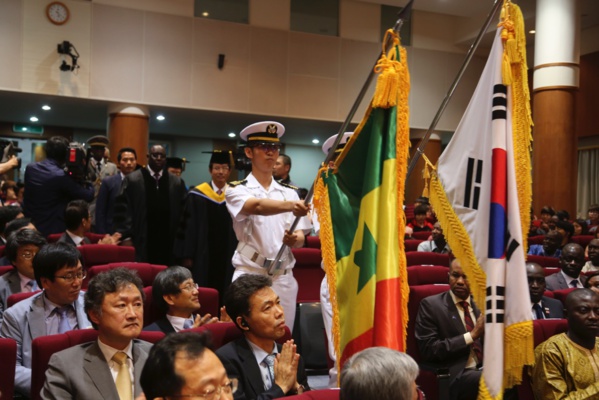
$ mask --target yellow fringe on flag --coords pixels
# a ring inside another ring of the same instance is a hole
[[[423,171],[424,188],[422,194],[422,196],[428,198],[429,196],[429,191],[430,179],[431,175],[430,174],[430,170],[426,162]]]
[[[379,73],[375,93],[373,97],[372,104],[372,108],[389,108],[397,105],[399,100],[400,92],[403,87],[403,82],[399,82],[403,75],[402,70],[405,65],[397,59],[405,60],[405,54],[398,54],[397,48],[400,43],[398,35],[391,29],[386,31],[382,44],[383,51],[374,69],[375,73]],[[385,55],[385,50],[390,39],[393,44],[390,51]],[[409,74],[408,76],[408,86],[409,84]]]

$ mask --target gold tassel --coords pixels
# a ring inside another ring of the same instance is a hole
[[[397,104],[400,75],[401,64],[397,59],[399,55],[396,48],[399,44],[399,36],[390,28],[385,34],[383,42],[383,51],[374,69],[375,72],[379,74],[375,91],[372,102],[372,107],[377,108],[388,108],[396,106]],[[385,51],[388,41],[392,41],[393,45],[390,51],[385,55]]]

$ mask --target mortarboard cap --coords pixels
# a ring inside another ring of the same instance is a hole
[[[208,163],[213,164],[226,164],[230,166],[230,168],[233,164],[232,152],[227,150],[213,150],[215,151],[210,151],[204,152],[202,153],[211,154],[210,162]]]
[[[285,129],[283,125],[274,121],[263,121],[248,126],[241,131],[240,134],[241,139],[247,141],[248,144],[255,143],[278,143],[281,136],[283,136]]]
[[[180,169],[185,172],[185,164],[189,162],[185,158],[173,157],[167,157],[166,160],[166,167],[169,168],[175,168]]]

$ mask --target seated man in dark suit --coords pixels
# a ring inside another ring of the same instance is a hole
[[[584,249],[578,243],[568,243],[563,248],[559,260],[561,271],[546,277],[547,290],[551,291],[572,288],[582,288],[587,278],[580,274],[585,263]]]
[[[271,287],[272,282],[269,277],[262,275],[246,274],[233,281],[227,290],[225,297],[225,307],[233,322],[243,331],[244,337],[229,343],[217,350],[217,354],[221,359],[229,377],[239,381],[239,387],[235,395],[235,399],[271,399],[299,393],[309,389],[302,358],[296,352],[296,346],[291,339],[282,346],[274,342],[285,335],[285,316],[278,296]]]
[[[79,246],[83,244],[91,244],[90,240],[85,235],[85,233],[90,232],[92,224],[90,215],[89,206],[87,202],[83,200],[72,200],[67,206],[64,213],[64,217],[66,226],[66,230],[59,239],[58,242],[62,242],[70,244],[74,246]],[[111,236],[107,234],[97,244],[119,244],[121,234],[117,233]]]
[[[42,399],[84,399],[88,400],[119,399],[133,399],[141,394],[139,378],[151,347],[150,343],[138,340],[143,324],[143,308],[144,294],[141,280],[133,270],[122,268],[116,268],[95,276],[90,282],[85,298],[85,310],[93,326],[98,332],[98,340],[78,345],[54,354],[51,358],[46,373],[46,381],[41,392]]]
[[[166,334],[200,326],[205,324],[217,322],[218,318],[207,314],[202,317],[197,313],[201,307],[198,297],[198,286],[194,281],[190,270],[180,266],[172,266],[156,275],[152,287],[152,293],[153,303],[164,316],[164,317],[144,328],[147,331],[161,331]]]
[[[17,362],[15,376],[15,390],[28,398],[30,394],[31,380],[32,340],[41,336],[62,333],[75,329],[86,329],[91,325],[84,311],[83,293],[81,289],[82,281],[86,275],[79,260],[79,253],[73,246],[62,243],[52,243],[42,247],[33,260],[33,265],[36,281],[39,287],[43,288],[42,292],[19,302],[5,311],[2,325],[0,329],[0,337],[11,338],[17,342]]]
[[[204,334],[200,334],[193,332],[184,332],[176,335],[168,335],[153,346],[143,369],[140,381],[146,399],[193,397],[200,397],[206,399],[217,398],[221,400],[232,400],[238,385],[237,379],[229,379],[222,363],[208,345],[209,338]]]
[[[449,279],[450,291],[431,296],[422,300],[416,319],[415,328],[415,336],[421,355],[425,361],[439,363],[449,368],[450,374],[450,399],[477,399],[478,385],[482,373],[483,349],[482,340],[484,332],[484,317],[474,303],[470,293],[470,289],[468,280],[462,269],[458,260],[452,260],[449,271]]]
[[[7,306],[7,300],[9,296],[16,293],[37,291],[39,288],[35,280],[35,276],[33,268],[33,259],[41,247],[46,244],[46,240],[36,231],[28,229],[13,232],[9,237],[5,252],[7,257],[14,268],[0,277],[0,326],[2,323],[2,315]]]
[[[561,301],[543,295],[546,288],[545,276],[543,267],[536,263],[528,262],[526,266],[529,290],[531,302],[532,316],[533,319],[564,318],[563,307]]]

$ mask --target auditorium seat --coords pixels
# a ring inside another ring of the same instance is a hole
[[[592,235],[575,235],[577,236],[572,236],[571,240],[572,242],[580,244],[583,248],[586,248],[592,239],[596,238]]]
[[[537,263],[543,267],[546,268],[559,268],[559,258],[542,256],[532,255],[527,255],[527,262],[532,262]]]
[[[576,289],[572,288],[569,288],[567,289],[555,290],[553,291],[554,295],[554,298],[560,300],[563,305],[567,304],[565,302],[567,295],[574,290]]]
[[[199,333],[206,332],[210,332],[211,341],[215,350],[230,342],[242,337],[243,335],[242,331],[232,322],[223,322],[211,324],[203,325],[196,328],[191,328],[183,331],[197,332]],[[289,328],[286,325],[285,330],[285,334],[277,342],[281,344],[292,338]]]
[[[320,249],[321,248],[321,244],[320,237],[318,236],[314,236],[310,235],[305,237],[305,246],[303,247],[312,248],[316,248]]]
[[[296,263],[293,270],[293,274],[298,283],[298,288],[297,303],[312,302],[320,302],[320,288],[321,282],[325,274],[321,266],[322,257],[321,250],[316,248],[293,248],[292,252],[296,260]]]
[[[97,265],[87,269],[87,275],[83,282],[82,287],[86,289],[90,281],[94,276],[112,269],[120,267],[136,270],[143,283],[143,286],[151,286],[156,275],[167,268],[167,266],[146,263],[128,262],[117,262],[109,264]]]
[[[535,235],[537,236],[532,236],[528,238],[528,245],[538,244],[542,245],[545,237],[544,235]]]
[[[561,268],[549,267],[545,267],[547,268],[543,268],[545,276],[547,277],[548,276],[561,271]]]
[[[3,257],[5,254],[5,247],[7,246],[3,245],[1,246],[0,247],[0,257]]]
[[[420,265],[414,266],[407,267],[408,281],[409,286],[425,285],[432,284],[446,284],[448,281],[449,268],[444,266],[425,266]]]
[[[201,305],[200,312],[202,316],[209,313],[214,317],[219,317],[219,294],[217,289],[201,287],[197,289],[199,292],[198,297]],[[143,289],[145,294],[144,309],[144,326],[147,326],[163,316],[153,302],[152,293],[152,286],[148,286]]]
[[[412,238],[417,239],[422,241],[427,240],[431,237],[432,233],[431,231],[422,231],[418,232],[414,232],[413,231]]]
[[[94,329],[81,329],[66,332],[62,334],[42,336],[37,338],[32,341],[32,361],[31,400],[41,399],[40,392],[45,381],[45,373],[50,359],[53,354],[79,344],[93,341],[97,339],[97,331]],[[142,332],[139,339],[154,343],[164,337],[163,332]]]
[[[134,247],[126,246],[108,245],[92,244],[90,245],[83,245],[78,247],[79,252],[81,253],[83,266],[88,269],[96,265],[108,264],[118,262],[135,262],[135,251]]]
[[[14,268],[12,265],[8,265],[4,266],[0,266],[0,276],[10,271]]]
[[[406,252],[407,266],[422,265],[432,265],[445,266],[449,267],[449,255],[429,252],[421,252],[414,251],[410,252]]]
[[[302,394],[290,396],[286,397],[286,399],[302,400],[339,400],[339,389],[320,389],[318,390],[314,390],[308,391]]]
[[[15,340],[8,338],[0,338],[0,393],[0,397],[12,400],[14,391],[14,384],[17,350],[17,345]]]
[[[19,302],[32,296],[40,292],[40,290],[36,290],[38,291],[30,292],[23,292],[17,293],[10,295],[7,299],[7,308],[8,308]]]
[[[106,235],[102,234],[98,234],[89,232],[84,234],[85,238],[86,237],[90,240],[91,244],[97,244],[99,240],[103,238]],[[62,235],[64,233],[52,233],[54,234],[49,234],[47,237],[47,242],[49,243],[53,243],[58,241]]]
[[[405,252],[417,251],[418,247],[419,244],[423,242],[423,240],[417,239],[405,239],[404,241]]]

